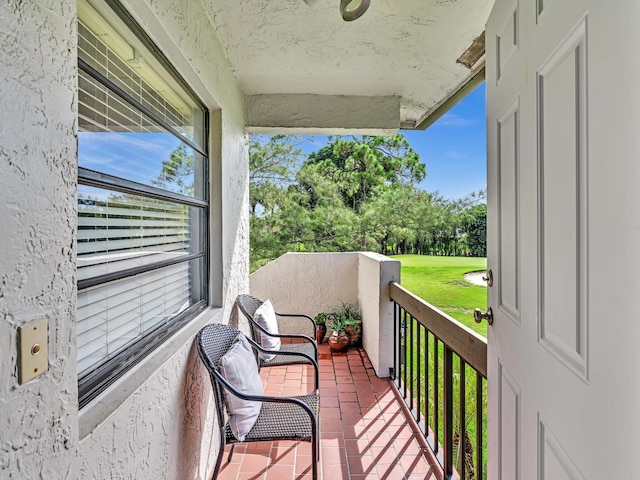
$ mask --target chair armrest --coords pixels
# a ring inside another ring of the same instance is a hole
[[[302,339],[311,343],[313,347],[315,354],[315,359],[318,360],[318,347],[316,341],[310,337],[300,334],[274,334],[267,331],[261,326],[256,322],[255,325],[263,332],[268,335],[272,337],[285,338],[295,338]],[[290,354],[299,355],[303,355],[302,353],[290,352],[283,352],[277,351],[265,350],[255,342],[251,339],[247,338],[259,349],[267,353]]]
[[[315,343],[315,339],[313,339],[307,335],[301,334],[275,334],[268,331],[261,325],[257,321],[251,320],[254,326],[258,328],[262,332],[271,337],[286,338],[296,338]],[[315,327],[314,330],[315,333]]]
[[[317,346],[313,342],[315,353],[315,358],[313,358],[309,355],[303,352],[295,352],[266,350],[250,338],[247,338],[248,341],[254,349],[260,351],[258,352],[287,356],[293,356],[304,357],[310,361],[314,368],[314,379],[315,389],[313,390],[318,390],[319,386],[319,368],[317,360],[318,355]]]
[[[314,338],[317,328],[317,326],[313,318],[308,315],[304,314],[285,313],[281,313],[275,312],[277,316],[286,317],[296,317],[303,318],[307,320],[312,324],[314,333]]]
[[[310,417],[311,421],[315,422],[316,415],[312,408],[304,402],[298,399],[289,397],[275,397],[267,396],[249,395],[241,392],[236,389],[216,370],[211,370],[211,375],[215,376],[215,380],[221,383],[225,389],[232,393],[235,396],[244,400],[277,403],[286,403],[295,404],[303,408]]]

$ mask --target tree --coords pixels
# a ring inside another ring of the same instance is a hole
[[[426,175],[425,165],[420,162],[418,154],[412,149],[403,135],[397,134],[391,137],[374,137],[370,136],[352,137],[348,140],[341,137],[330,137],[331,143],[317,152],[311,154],[302,169],[313,169],[338,184],[346,206],[358,212],[366,201],[378,195],[386,189],[396,185],[413,185],[423,180]]]
[[[465,211],[463,222],[463,227],[466,234],[467,245],[471,256],[486,257],[486,221],[487,209],[486,202],[472,206]]]
[[[417,240],[417,234],[431,218],[431,195],[410,185],[399,185],[385,191],[374,199],[370,201],[362,208],[361,215],[360,249],[374,250],[384,254],[397,253],[402,250],[405,254]]]
[[[314,249],[321,250],[332,249],[337,251],[360,250],[377,250],[386,251],[386,244],[406,229],[403,225],[411,222],[413,208],[396,208],[400,203],[417,204],[420,198],[413,185],[425,177],[425,168],[402,134],[391,137],[330,137],[330,144],[309,155],[296,176],[296,187],[301,199],[305,202],[311,216],[315,219],[312,242]]]
[[[264,140],[263,136],[252,136],[249,145],[249,171],[250,193],[250,210],[252,215],[256,214],[259,207],[272,212],[285,192],[283,191],[294,179],[294,171],[302,160],[304,153],[299,147],[300,141],[298,137],[287,135],[273,135]]]
[[[162,162],[162,170],[157,179],[152,181],[153,184],[161,187],[166,188],[173,183],[176,192],[191,196],[194,194],[194,155],[192,150],[189,154],[186,144],[182,144],[171,152],[168,159]]]
[[[256,268],[288,251],[304,251],[308,252],[369,250],[384,253],[413,253],[447,255],[477,255],[482,243],[482,211],[484,192],[473,193],[463,199],[452,201],[419,189],[417,185],[426,175],[424,165],[401,134],[390,137],[330,137],[330,143],[305,159],[295,137],[277,136],[267,139],[252,139],[250,144],[251,268]]]

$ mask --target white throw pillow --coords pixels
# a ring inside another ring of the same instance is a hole
[[[278,327],[276,315],[273,306],[268,298],[256,311],[254,315],[254,320],[267,331],[272,334],[278,334]],[[273,337],[265,334],[257,328],[258,334],[259,334],[257,340],[263,349],[274,351],[279,351],[281,347],[281,342],[279,337]],[[271,361],[275,356],[275,354],[265,354],[259,352],[260,358],[265,361]]]
[[[220,359],[219,370],[222,376],[237,390],[248,395],[264,395],[264,390],[252,349],[244,334],[240,333],[226,354]],[[229,414],[229,423],[234,436],[242,442],[254,425],[261,409],[262,402],[243,400],[225,389],[224,393]]]

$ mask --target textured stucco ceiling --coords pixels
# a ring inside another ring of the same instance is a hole
[[[343,22],[339,12],[339,0],[316,0],[311,8],[302,0],[202,0],[244,92],[249,95],[262,94],[301,94],[359,96],[400,96],[400,121],[404,126],[419,122],[472,76],[472,71],[455,61],[483,31],[494,0],[371,0],[371,6],[364,16],[353,22]]]

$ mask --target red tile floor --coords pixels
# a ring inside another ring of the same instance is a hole
[[[320,479],[327,480],[355,479],[388,480],[433,480],[441,478],[440,468],[434,464],[433,456],[423,448],[424,444],[420,433],[414,434],[413,421],[406,416],[404,408],[397,397],[389,380],[377,378],[364,349],[350,348],[347,353],[331,353],[327,344],[322,344],[319,351],[321,411],[320,418],[321,451],[320,460]],[[219,480],[311,480],[311,444],[307,442],[281,441],[236,445],[231,463],[226,463],[229,447],[226,449]],[[310,366],[267,367],[261,370],[266,395],[288,396],[307,393],[313,386],[313,374]]]

